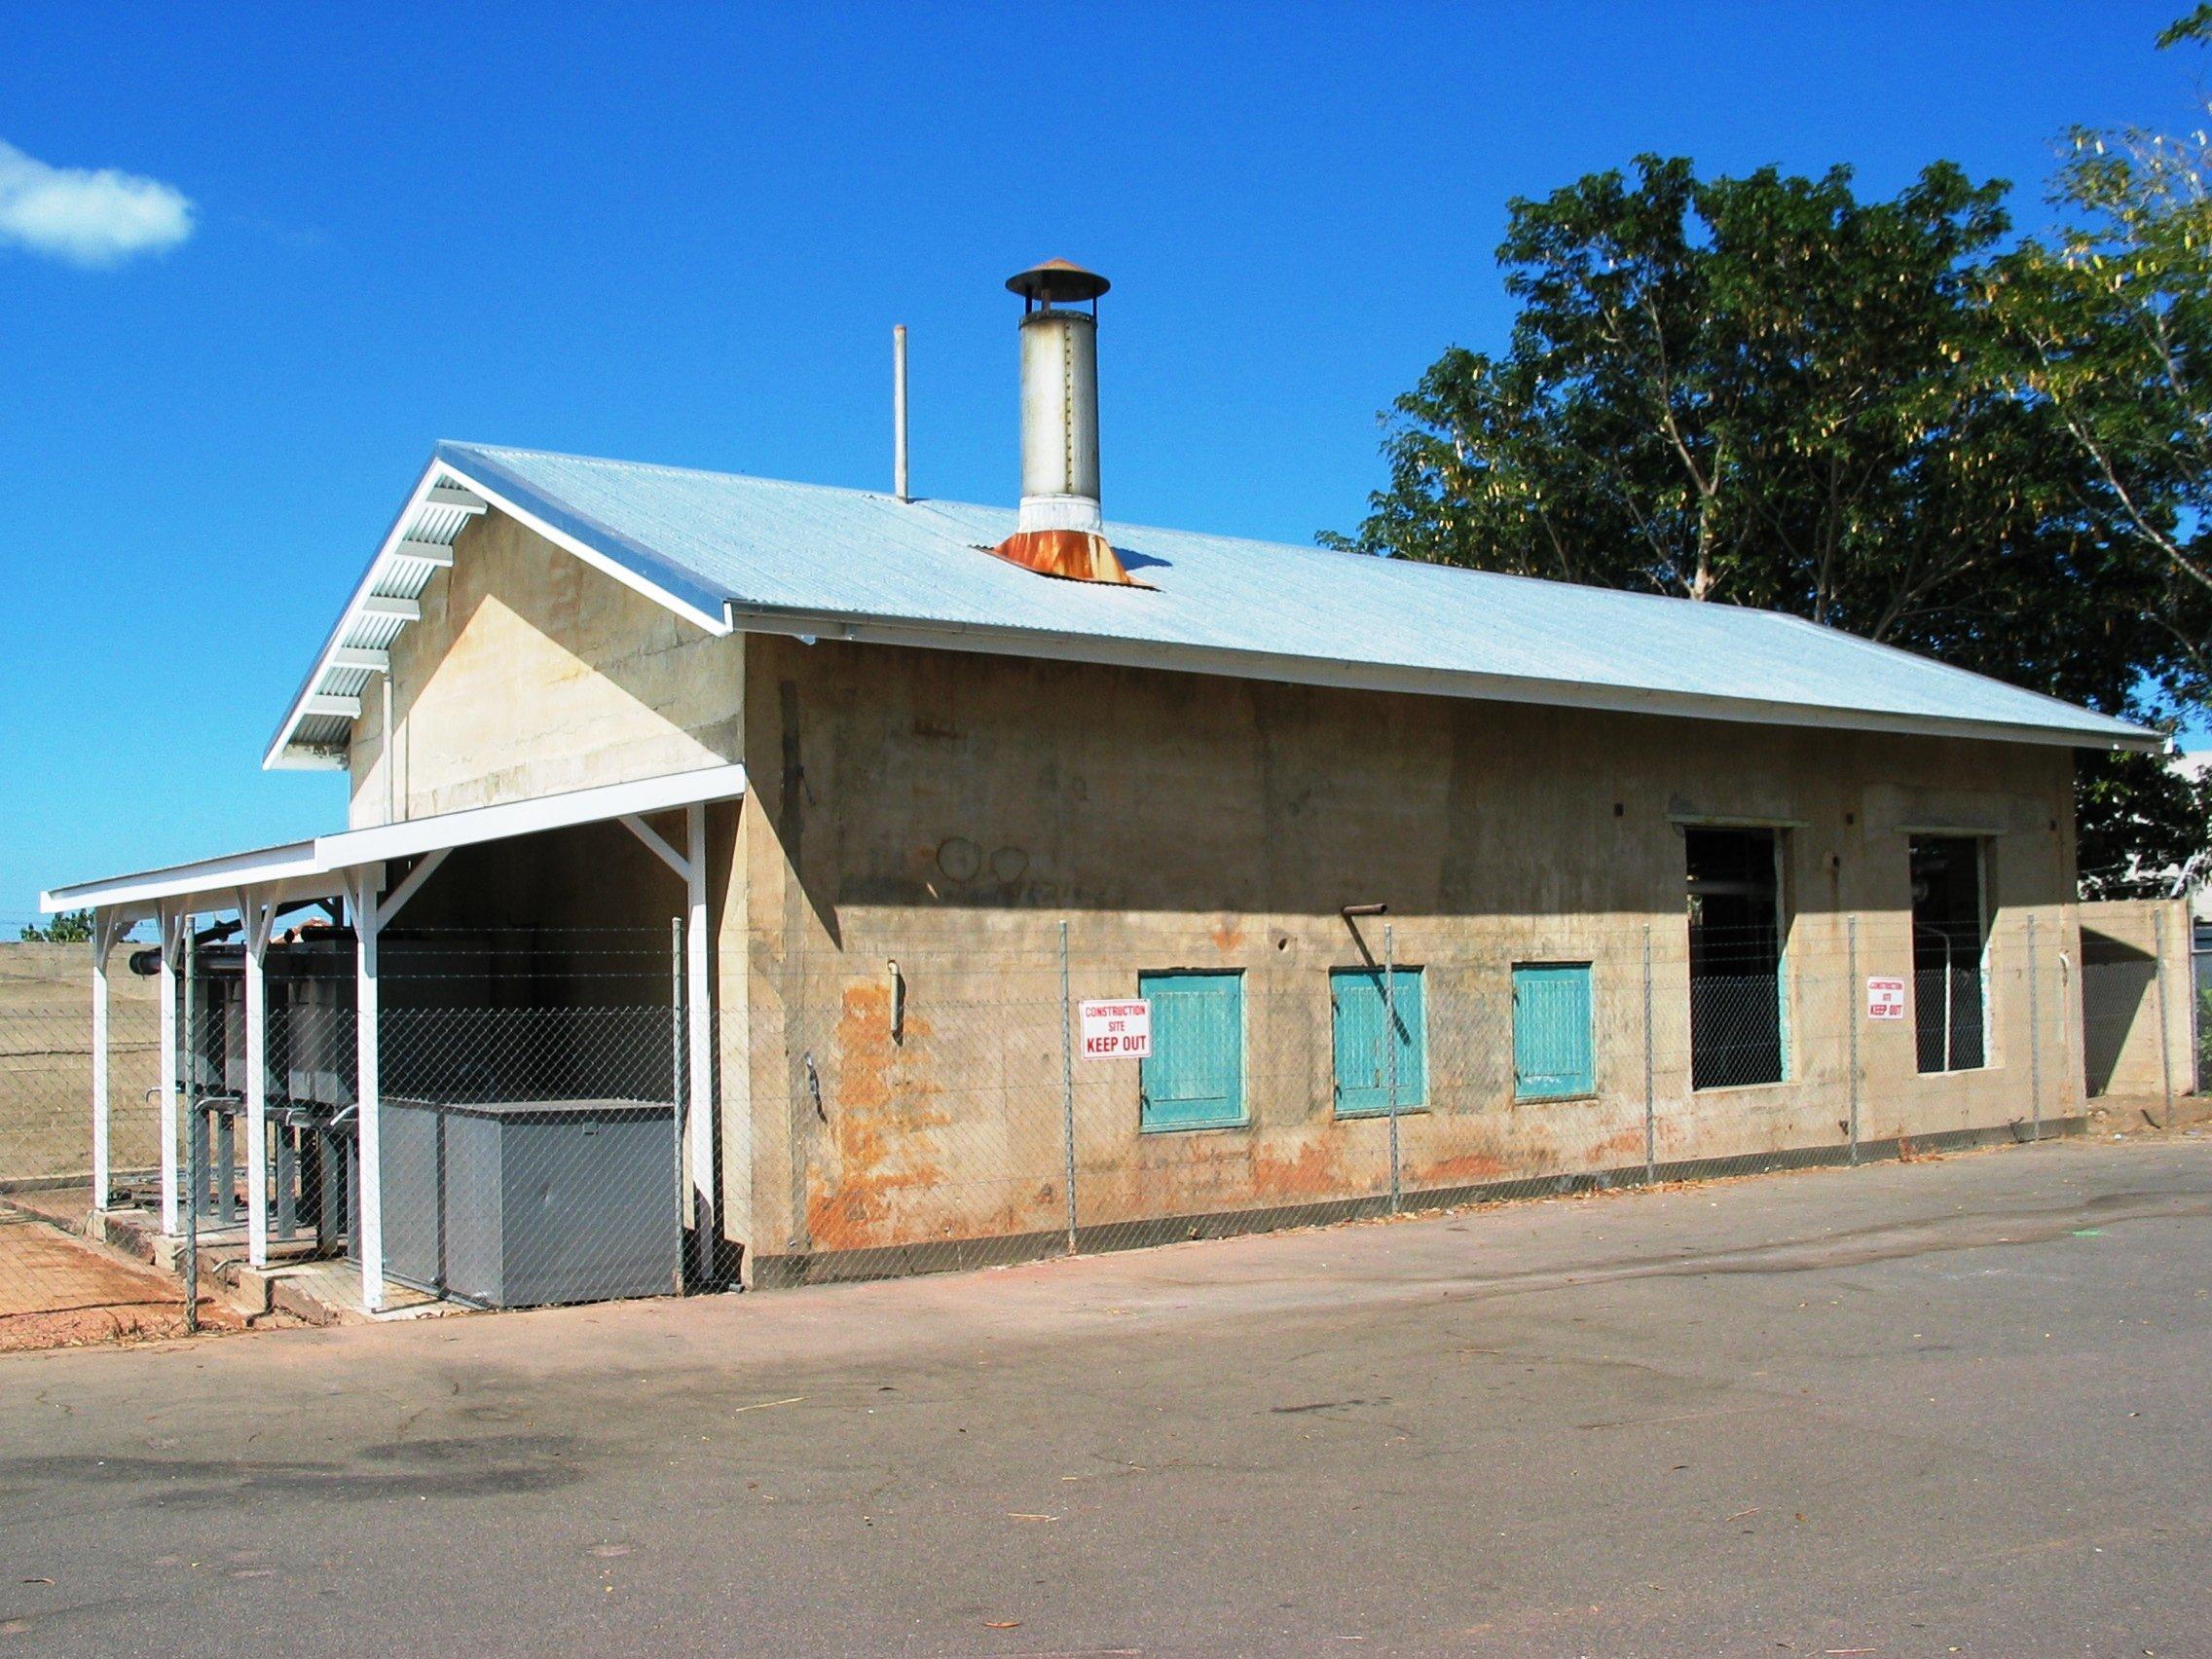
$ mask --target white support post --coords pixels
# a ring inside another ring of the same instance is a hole
[[[352,871],[350,896],[356,935],[356,980],[359,1250],[364,1309],[372,1313],[383,1310],[385,1295],[381,1189],[381,1102],[378,979],[379,895],[381,864]]]
[[[240,893],[239,903],[243,935],[243,1028],[247,1143],[247,1198],[249,1264],[257,1270],[268,1264],[269,1205],[267,1111],[266,951],[276,905],[251,891]]]
[[[179,1217],[179,1172],[178,1167],[179,1097],[178,960],[190,916],[175,900],[163,904],[158,913],[161,949],[159,984],[161,1002],[159,1033],[160,1047],[159,1147],[161,1233],[171,1237],[177,1234]]]
[[[108,960],[121,928],[109,910],[96,909],[92,928],[92,1209],[96,1212],[107,1209],[112,1190],[111,1150],[111,1111]]]
[[[698,1278],[703,1282],[713,1277],[717,1257],[717,1186],[713,1164],[715,1140],[713,1029],[709,985],[709,949],[707,864],[707,816],[704,802],[687,806],[686,1016],[687,1020],[689,1140]]]

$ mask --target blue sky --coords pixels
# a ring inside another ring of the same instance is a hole
[[[32,913],[40,887],[336,827],[345,811],[337,778],[257,770],[271,729],[396,503],[438,437],[520,444],[878,488],[889,485],[889,328],[911,326],[916,491],[991,501],[1015,495],[1013,270],[1063,254],[1112,276],[1102,331],[1104,491],[1113,517],[1298,540],[1356,523],[1379,475],[1376,413],[1449,344],[1497,345],[1509,319],[1493,258],[1507,203],[1649,150],[1691,155],[1705,170],[1854,165],[1866,191],[1890,193],[1935,157],[2016,181],[2015,212],[2036,223],[2053,137],[2070,123],[2193,123],[2202,62],[2149,46],[2183,4],[2081,4],[1151,8],[696,9],[11,8],[0,18],[1,204],[11,176],[104,189],[144,250],[0,241],[0,938]],[[36,169],[116,168],[145,185]]]

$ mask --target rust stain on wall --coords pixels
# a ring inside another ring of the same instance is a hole
[[[1211,930],[1210,937],[1216,948],[1224,955],[1232,953],[1243,943],[1245,937],[1243,930],[1232,919],[1225,918],[1219,926]]]
[[[948,1115],[926,1104],[940,1091],[925,1071],[929,1023],[907,1012],[902,1044],[892,1040],[890,990],[883,982],[850,984],[843,993],[836,1032],[838,1062],[828,1113],[833,1158],[809,1169],[808,1215],[817,1249],[862,1248],[903,1241],[900,1210],[908,1196],[939,1187],[945,1175],[929,1157],[929,1131],[949,1123]]]
[[[1416,1166],[1409,1174],[1410,1183],[1417,1186],[1437,1188],[1476,1184],[1504,1177],[1508,1171],[1507,1164],[1496,1157],[1485,1154],[1465,1154]]]
[[[1320,1140],[1307,1141],[1292,1158],[1279,1156],[1263,1147],[1254,1149],[1250,1173],[1250,1191],[1256,1198],[1312,1200],[1341,1196],[1347,1188],[1330,1144]]]

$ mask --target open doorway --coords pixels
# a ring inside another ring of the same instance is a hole
[[[1909,843],[1918,1070],[1924,1074],[1977,1069],[1987,1064],[1984,956],[1986,940],[1986,863],[1982,841],[1974,836],[1912,836]]]
[[[1693,1088],[1699,1089],[1777,1083],[1786,1076],[1784,1005],[1782,992],[1783,926],[1779,831],[1769,828],[1685,828]]]

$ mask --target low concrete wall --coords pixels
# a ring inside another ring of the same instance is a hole
[[[2089,1096],[2162,1097],[2169,1086],[2178,1094],[2197,1091],[2196,1009],[2193,983],[2190,921],[2186,900],[2084,902],[2079,908],[2083,1083]],[[2161,970],[2165,1042],[2160,1044]]]
[[[92,1032],[91,953],[88,944],[0,942],[0,1184],[90,1175],[92,1138]],[[109,961],[111,1155],[117,1172],[148,1168],[158,1161],[158,1110],[145,1095],[160,1081],[159,1001],[156,981],[129,974],[127,959],[134,945],[118,946]]]

